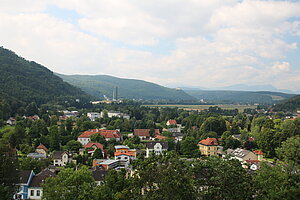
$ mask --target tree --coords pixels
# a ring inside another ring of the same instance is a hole
[[[93,154],[92,159],[102,159],[103,158],[103,154],[101,149],[96,149]]]
[[[87,168],[83,167],[76,171],[71,168],[62,169],[56,177],[51,177],[47,178],[43,187],[43,199],[52,200],[58,200],[56,199],[65,200],[81,200],[90,199],[93,189],[95,186],[95,182],[90,171]]]
[[[53,150],[59,150],[60,148],[60,137],[58,132],[58,128],[55,124],[53,127],[52,125],[49,129],[50,143],[50,148]]]
[[[201,154],[200,151],[197,146],[198,142],[195,138],[191,137],[186,137],[185,139],[181,141],[180,146],[180,150],[181,154],[182,154],[188,157],[193,157],[195,158],[200,157]]]
[[[69,140],[71,141],[67,142],[66,147],[67,145],[67,150],[72,151],[78,152],[81,147],[82,149],[82,144],[80,142],[73,140]]]
[[[98,134],[94,134],[91,136],[91,140],[92,142],[96,142],[102,144],[105,148],[107,146],[107,142],[105,138],[100,134],[96,133]]]
[[[300,156],[299,152],[300,146],[300,136],[295,136],[287,139],[286,141],[282,142],[282,143],[281,147],[277,148],[276,151],[277,156],[287,162],[291,162],[294,164],[300,165]]]
[[[206,119],[201,126],[200,129],[201,132],[204,133],[212,131],[216,132],[218,136],[221,136],[227,129],[225,120],[221,117],[210,117]]]
[[[14,150],[6,143],[3,142],[3,140],[0,140],[0,197],[4,199],[12,199],[13,193],[14,193],[16,184],[19,180],[19,175],[17,170],[18,164],[16,154]]]

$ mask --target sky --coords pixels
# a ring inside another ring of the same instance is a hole
[[[300,1],[292,0],[279,1],[257,0],[20,0],[1,0],[0,13],[0,45],[13,51],[26,59],[35,61],[58,73],[95,75],[100,74],[111,75],[124,78],[142,79],[170,87],[199,87],[212,88],[229,86],[236,84],[259,85],[269,84],[281,89],[300,90]]]

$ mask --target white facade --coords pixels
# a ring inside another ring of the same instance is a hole
[[[81,143],[83,146],[89,143],[91,140],[88,136],[87,138],[78,138],[77,141]]]
[[[153,152],[155,155],[159,155],[161,154],[165,151],[167,151],[167,149],[163,149],[163,148],[162,144],[158,143],[156,143],[153,148],[154,149],[147,148],[146,151],[146,157],[149,157]]]
[[[100,113],[94,112],[89,112],[91,113],[87,113],[87,117],[89,117],[91,121],[95,121],[95,119],[100,118]]]
[[[65,166],[67,163],[72,161],[72,158],[70,158],[67,152],[64,152],[61,157],[60,159],[54,159],[54,166]]]
[[[116,117],[122,118],[123,117],[125,119],[130,119],[130,116],[127,114],[125,114],[120,112],[114,111],[109,111],[107,114],[109,118]],[[103,111],[102,113],[101,111],[101,117],[105,116],[104,115]]]
[[[28,190],[28,198],[31,199],[38,200],[42,199],[42,197],[43,191],[41,187],[30,187]]]

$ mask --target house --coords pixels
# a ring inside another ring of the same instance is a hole
[[[51,171],[47,169],[44,169],[44,170],[37,174],[33,176],[33,177],[29,185],[28,190],[28,199],[31,199],[38,200],[42,199],[43,190],[42,185],[45,181],[46,178],[50,177],[54,177],[57,175]]]
[[[14,196],[14,199],[28,199],[28,188],[31,181],[34,175],[34,174],[33,170],[21,170],[19,174],[20,178],[19,183],[16,184],[17,188],[18,186],[17,192]]]
[[[227,149],[227,154],[240,161],[243,162],[247,160],[258,160],[258,156],[254,153],[251,151],[243,149],[238,148],[236,149]]]
[[[120,141],[121,139],[121,134],[119,130],[113,130],[95,129],[91,129],[87,131],[85,131],[80,135],[78,137],[77,141],[78,141],[83,145],[84,145],[88,144],[91,140],[91,136],[95,134],[99,134],[104,137],[107,141],[114,139],[117,141]]]
[[[64,166],[68,163],[73,162],[72,157],[73,159],[73,154],[69,152],[65,151],[57,151],[53,152],[54,165],[57,166]]]
[[[136,135],[142,140],[149,140],[151,138],[150,131],[152,129],[134,129],[134,135]],[[154,129],[153,137],[155,135],[160,135],[160,130],[158,129]]]
[[[88,149],[88,154],[89,154],[93,155],[96,149],[101,149],[103,156],[104,158],[104,148],[102,144],[100,143],[89,143],[84,146],[84,150]]]
[[[97,166],[96,166],[91,169],[92,175],[95,181],[97,186],[101,185],[102,182],[103,184],[106,175],[108,174],[108,171],[101,167]]]
[[[166,123],[166,126],[177,126],[177,124],[176,120],[170,120],[172,119],[168,120]]]
[[[109,118],[115,117],[127,119],[130,119],[130,116],[127,114],[116,111],[109,111],[108,110],[107,115]],[[101,112],[101,117],[103,118],[104,116],[104,112]]]
[[[95,121],[95,119],[100,118],[100,113],[96,112],[89,112],[88,114],[87,112],[87,116],[91,121]]]
[[[93,161],[93,165],[92,165],[93,167],[97,166],[101,167],[106,170],[113,169],[118,169],[120,166],[120,162],[119,160],[105,159],[94,159]]]
[[[208,156],[217,155],[218,151],[218,143],[216,138],[208,138],[203,140],[201,140],[198,144],[200,152],[201,150],[201,155]]]
[[[135,149],[131,149],[127,146],[123,145],[117,145],[116,147],[115,145],[115,150],[114,157],[115,155],[115,160],[119,160],[120,162],[120,167],[122,167],[127,168],[130,163],[130,161],[136,159],[136,151]]]
[[[16,125],[16,119],[12,117],[10,117],[6,122],[6,124],[11,126]]]
[[[152,153],[156,155],[160,155],[164,152],[168,150],[168,142],[152,141],[154,142],[147,142],[146,145],[146,157],[149,157]]]
[[[260,169],[260,161],[258,160],[246,160],[243,165],[243,168],[248,168],[253,171],[255,171],[259,169]]]
[[[26,156],[28,157],[36,159],[44,159],[48,157],[44,154],[35,152],[34,153],[30,153]]]
[[[257,156],[259,161],[262,161],[263,159],[263,152],[260,150],[255,150],[253,151]]]
[[[48,153],[48,149],[42,144],[40,144],[35,150],[36,153],[44,154],[46,157]]]

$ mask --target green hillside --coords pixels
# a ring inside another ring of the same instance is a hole
[[[298,95],[293,97],[280,102],[281,103],[279,103],[275,105],[273,110],[276,111],[295,111],[300,109],[300,95]]]
[[[118,97],[121,98],[133,99],[156,100],[191,100],[195,99],[181,90],[172,89],[168,88],[152,83],[140,80],[119,78],[105,75],[66,75],[56,74],[59,76],[65,81],[71,84],[80,88],[84,91],[93,96],[97,98],[103,99],[103,94],[112,99],[113,93],[113,89],[118,86]]]
[[[294,94],[288,94],[277,92],[262,91],[258,92],[242,91],[235,91],[215,90],[186,90],[186,93],[198,99],[202,99],[205,101],[213,103],[220,103],[225,104],[223,103],[234,104],[257,104],[255,103],[262,104],[272,104],[281,100],[289,98],[295,96]]]
[[[21,103],[26,104],[33,102],[39,105],[40,104],[47,103],[53,101],[60,101],[73,99],[78,98],[82,100],[87,99],[89,96],[79,89],[65,82],[48,69],[43,66],[32,61],[28,61],[9,50],[0,47],[0,97],[7,102],[17,102]]]

